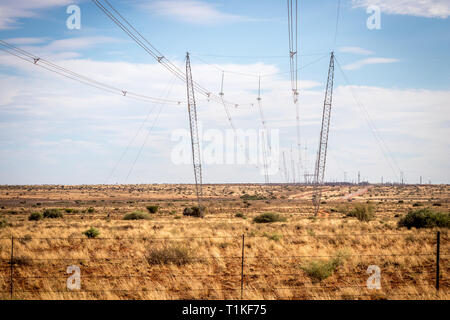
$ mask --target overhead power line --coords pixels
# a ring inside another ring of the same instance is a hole
[[[159,63],[170,72],[176,75],[184,84],[186,77],[184,72],[174,64],[158,50],[115,8],[111,4],[108,0],[92,0],[97,7],[121,29],[135,42]],[[193,86],[195,91],[206,97],[210,100],[219,104],[223,104],[220,97],[205,88],[198,83],[194,81]],[[225,101],[226,104],[237,106],[241,104]]]
[[[186,103],[182,100],[174,100],[158,98],[149,96],[113,86],[96,80],[67,69],[36,55],[14,46],[3,40],[0,40],[0,50],[1,50],[24,61],[31,63],[39,67],[84,84],[110,93],[148,102],[157,103],[178,105]]]
[[[340,64],[338,59],[335,59],[343,78],[347,85],[356,104],[361,110],[365,120],[371,131],[382,153],[393,172],[395,177],[398,179],[399,178],[397,173],[402,171],[397,162],[393,156],[388,146],[379,132],[363,103],[361,101],[357,96],[353,89],[351,84],[347,76],[344,72]]]

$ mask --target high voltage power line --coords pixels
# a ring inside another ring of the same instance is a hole
[[[24,50],[16,47],[9,43],[3,40],[0,40],[0,50],[1,50],[24,61],[31,63],[37,66],[70,79],[74,80],[89,86],[111,93],[147,102],[180,105],[185,102],[183,100],[176,100],[157,98],[116,87],[96,80],[67,69],[38,56]]]
[[[168,59],[149,42],[117,9],[112,6],[108,0],[103,0],[104,4],[103,5],[102,0],[92,0],[96,6],[135,42],[159,63],[170,72],[176,75],[181,81],[185,82],[186,80],[185,72],[180,69]],[[198,83],[194,81],[193,84],[195,92],[196,91],[210,100],[219,104],[223,103],[221,97],[206,89]],[[240,104],[223,100],[226,104],[234,106],[239,106]]]

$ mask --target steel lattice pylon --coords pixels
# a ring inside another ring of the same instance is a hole
[[[324,181],[324,177],[326,161],[328,138],[330,121],[332,101],[333,90],[334,80],[334,54],[335,53],[331,52],[327,83],[324,102],[322,119],[322,123],[320,135],[319,147],[315,166],[314,183],[313,206],[314,204],[314,214],[317,215],[319,210],[322,192],[321,186]]]
[[[202,195],[202,181],[201,158],[201,152],[198,132],[197,115],[196,105],[194,93],[194,88],[189,54],[188,52],[186,55],[186,74],[187,96],[188,108],[190,124],[190,128],[192,148],[192,155],[197,197],[199,209]]]

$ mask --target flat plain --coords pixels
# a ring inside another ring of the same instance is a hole
[[[338,299],[450,299],[450,245],[448,229],[398,227],[398,221],[410,211],[425,208],[438,212],[449,213],[450,186],[446,185],[324,185],[320,215],[314,218],[311,198],[313,187],[306,185],[203,185],[203,206],[207,208],[205,218],[183,216],[184,208],[197,205],[194,185],[154,185],[0,186],[0,298],[5,299]],[[368,221],[362,221],[347,214],[358,206],[371,209],[374,216]],[[68,266],[77,266],[80,271],[81,288],[67,289],[73,271],[68,272]],[[280,221],[269,223],[256,223],[253,218],[265,213],[276,215]],[[437,234],[440,230],[439,290],[436,289],[437,249]],[[145,219],[124,220],[125,215],[140,211]],[[379,276],[379,287],[368,289],[368,281]],[[61,212],[62,217],[42,218],[40,213]],[[89,237],[84,232],[91,228],[100,234]],[[158,206],[155,213],[148,212],[151,206]],[[40,218],[30,220],[33,213]]]

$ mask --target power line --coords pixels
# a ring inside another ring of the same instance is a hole
[[[340,14],[341,2],[341,0],[338,0],[337,10],[336,23],[335,29],[333,49],[335,48],[337,40],[338,30]]]
[[[153,130],[154,127],[159,118],[163,106],[164,105],[160,104],[159,109],[155,117],[152,125],[148,131],[146,136],[135,158],[125,179],[125,184],[128,180],[128,179],[132,172],[142,152],[144,147],[147,142],[150,135]],[[174,84],[175,77],[173,77],[168,87],[166,97],[169,96]]]
[[[185,72],[181,70],[169,60],[148,41],[131,23],[110,4],[108,0],[103,0],[112,10],[110,10],[103,4],[101,0],[92,0],[97,7],[103,12],[121,29],[135,42],[165,68],[170,72],[176,75],[181,81],[185,82]],[[222,103],[220,97],[214,94],[196,82],[194,80],[194,90],[205,96],[209,99],[220,104]],[[225,103],[233,105],[240,105],[232,102],[225,101]]]
[[[47,60],[10,44],[3,40],[0,40],[0,50],[1,50],[22,60],[33,64],[49,71],[98,89],[111,93],[147,102],[160,103],[179,105],[182,103],[182,100],[175,100],[156,98],[141,94],[136,93],[104,83],[80,74],[55,64]]]
[[[388,164],[391,168],[393,172],[395,177],[398,179],[397,171],[398,172],[402,171],[398,165],[389,148],[377,129],[375,125],[363,103],[359,100],[354,91],[351,84],[343,70],[337,58],[336,60],[337,64],[346,83],[349,89],[356,104],[361,110],[368,125],[380,149]],[[394,169],[394,166],[396,166],[397,170]]]

